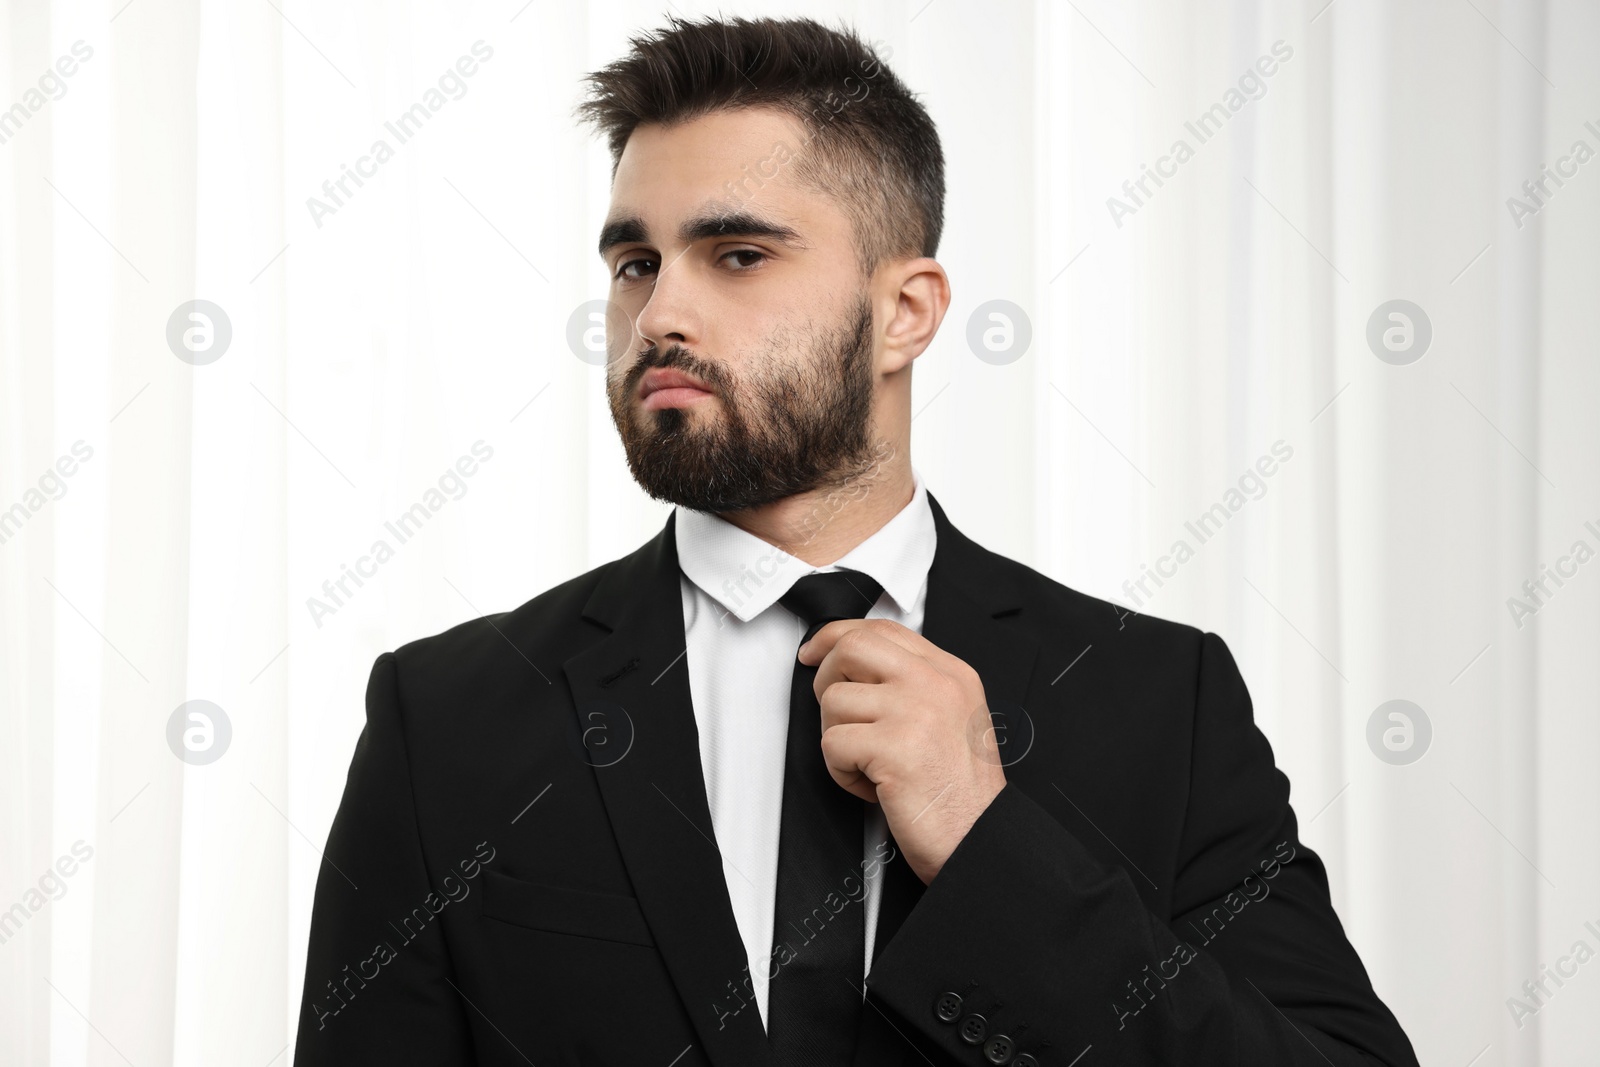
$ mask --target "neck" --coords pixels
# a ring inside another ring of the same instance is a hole
[[[871,462],[862,472],[822,487],[755,508],[721,514],[725,520],[815,567],[833,564],[881,528],[911,501],[916,487],[905,450],[889,452],[888,458]]]

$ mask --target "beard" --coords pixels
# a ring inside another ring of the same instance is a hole
[[[845,485],[869,471],[878,459],[872,440],[872,314],[870,300],[862,294],[836,330],[826,332],[798,364],[771,357],[744,361],[752,370],[736,378],[720,364],[699,359],[680,345],[647,348],[624,375],[608,379],[608,401],[633,477],[649,496],[697,511],[723,514],[760,506],[802,493]],[[699,402],[700,414],[682,408],[642,409],[636,396],[640,378],[652,367],[674,368],[701,379],[713,394],[721,412],[711,412],[713,401]]]

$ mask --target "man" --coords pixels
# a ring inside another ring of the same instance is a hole
[[[582,113],[608,137],[615,171],[599,248],[612,279],[606,389],[632,474],[650,495],[678,505],[659,534],[633,553],[557,586],[513,611],[477,620],[379,656],[369,682],[367,717],[317,886],[296,1062],[471,1064],[1229,1064],[1415,1064],[1408,1039],[1375,994],[1333,911],[1321,861],[1299,842],[1287,791],[1224,642],[1192,628],[1120,611],[984,549],[959,532],[909,463],[911,363],[932,341],[951,299],[938,248],[944,172],[937,133],[920,104],[856,36],[809,20],[673,22],[594,76]]]

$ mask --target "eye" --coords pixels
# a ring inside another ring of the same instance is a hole
[[[754,257],[755,262],[738,264],[734,272],[747,272],[756,268],[761,262],[765,262],[768,258],[765,253],[752,249],[737,249],[724,254],[720,259],[726,260],[732,257]]]
[[[626,274],[629,268],[639,264],[653,265],[655,260],[645,257],[638,257],[631,259],[626,259],[620,263],[614,275],[614,279],[626,278],[638,281],[639,276],[634,274]]]

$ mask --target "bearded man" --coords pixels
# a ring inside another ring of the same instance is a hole
[[[950,306],[950,281],[935,257],[943,219],[944,162],[935,125],[907,88],[855,34],[804,20],[676,20],[594,75],[580,113],[606,136],[615,167],[598,249],[610,278],[605,388],[631,473],[647,494],[676,505],[661,531],[639,548],[525,602],[378,656],[367,693],[367,715],[316,891],[296,1063],[779,1065],[1415,1065],[1411,1044],[1373,989],[1332,908],[1322,862],[1298,840],[1295,815],[1235,664],[1221,638],[1082,595],[963,536],[911,464],[911,373]]]

